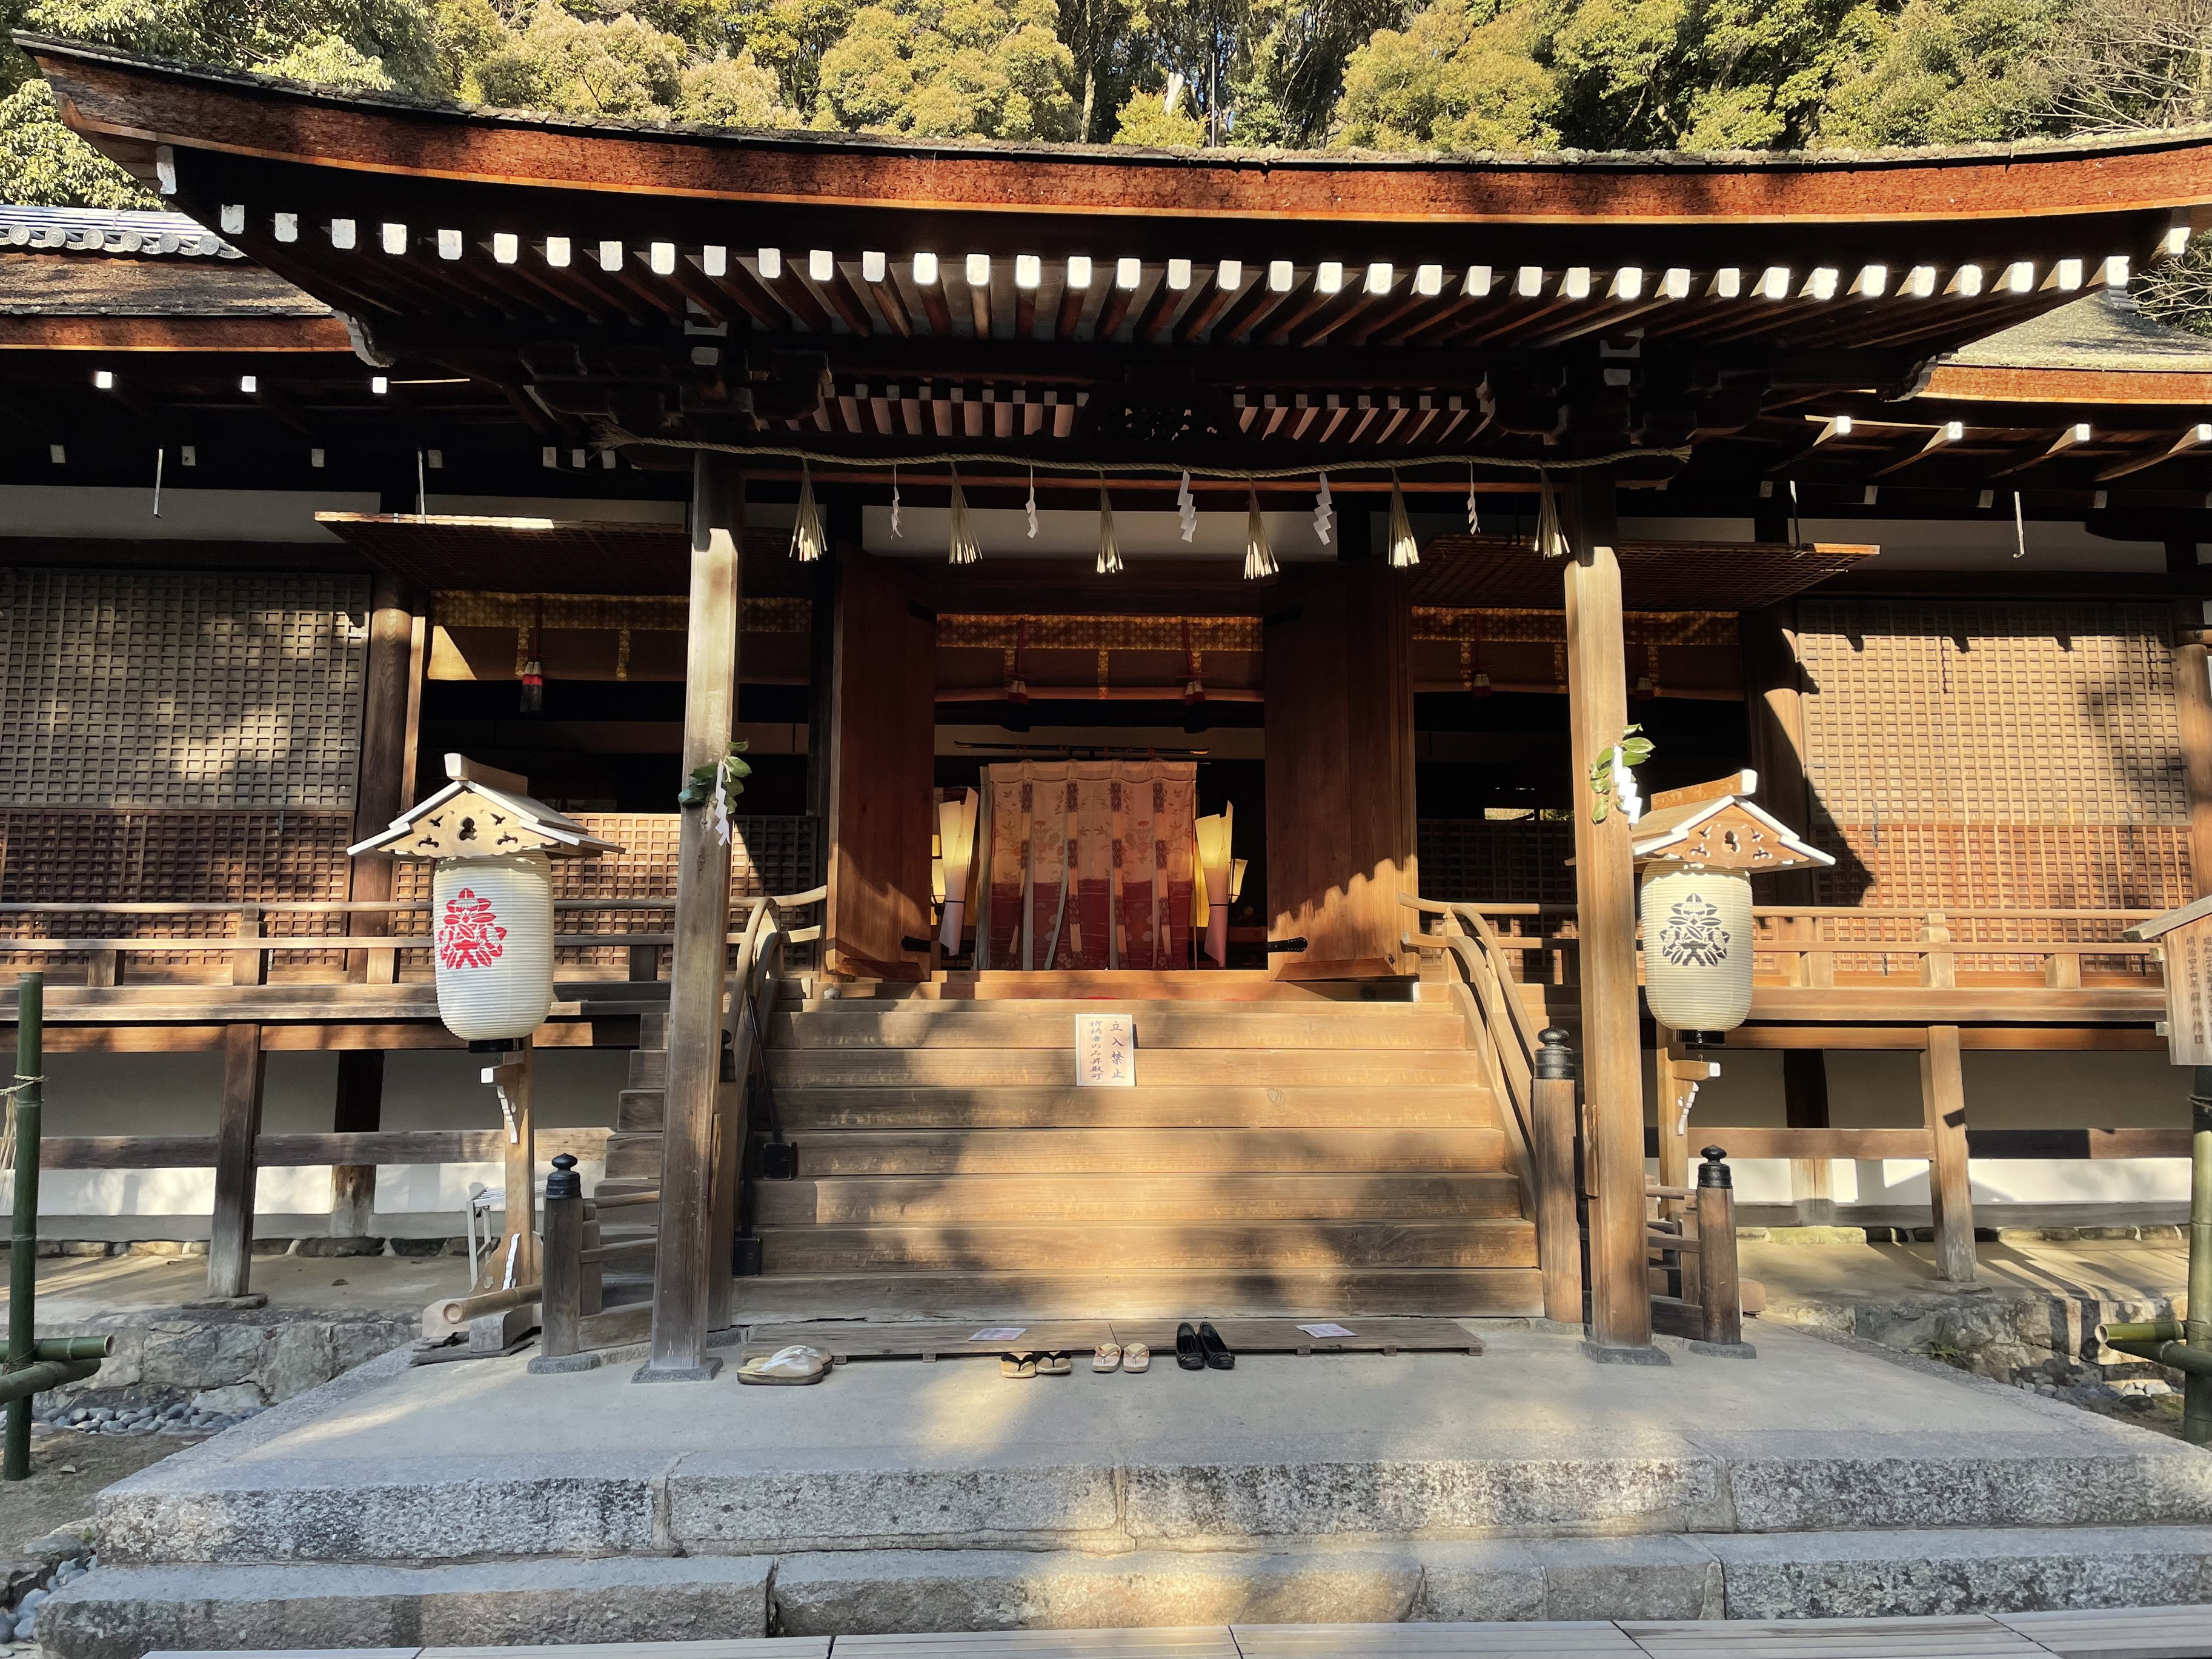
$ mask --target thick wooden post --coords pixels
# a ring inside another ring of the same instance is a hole
[[[1927,1047],[1920,1056],[1924,1118],[1932,1139],[1929,1183],[1938,1277],[1967,1284],[1976,1279],[1976,1260],[1969,1176],[1960,1029],[1955,1024],[1929,1027]]]
[[[396,576],[379,575],[372,590],[363,707],[362,753],[356,795],[354,837],[360,841],[380,830],[411,803],[420,649],[418,623],[404,585]],[[381,1051],[350,1050],[340,1052],[332,1128],[338,1133],[380,1130],[384,1059]],[[366,1237],[374,1203],[376,1173],[373,1165],[332,1167],[331,1233],[337,1237]],[[392,897],[394,860],[384,854],[369,854],[353,860],[348,896],[355,902],[384,902]],[[348,978],[356,981],[391,984],[396,981],[396,952],[363,951],[348,958]],[[390,915],[366,912],[349,916],[349,933],[387,936],[392,930]]]
[[[1580,1322],[1583,1317],[1583,1249],[1575,1178],[1576,1080],[1567,1032],[1557,1027],[1540,1031],[1531,1087],[1538,1255],[1547,1317],[1559,1322]]]
[[[232,1300],[248,1297],[256,1188],[256,1145],[262,1115],[265,1063],[258,1024],[234,1024],[224,1027],[224,1085],[217,1139],[216,1186],[209,1250],[208,1296],[212,1300]]]
[[[2212,890],[2212,664],[2208,664],[2208,650],[2201,637],[2182,644],[2174,653],[2179,738],[2189,820],[2192,884],[2197,896]]]
[[[1789,1049],[1783,1052],[1785,1127],[1791,1128],[1825,1129],[1831,1127],[1826,1055],[1821,1049]],[[1798,1225],[1825,1226],[1835,1224],[1831,1161],[1822,1158],[1790,1159],[1792,1193]]]
[[[1584,1084],[1591,1176],[1589,1351],[1595,1358],[1634,1363],[1669,1363],[1652,1344],[1645,1246],[1644,1109],[1636,937],[1636,894],[1629,823],[1616,806],[1594,823],[1589,773],[1600,756],[1620,741],[1628,721],[1620,572],[1613,548],[1615,521],[1612,480],[1603,473],[1577,472],[1564,516],[1570,544],[1565,578]]]
[[[337,1074],[332,1127],[336,1133],[374,1133],[380,1129],[386,1062],[384,1050],[342,1050],[337,1056]],[[334,1237],[363,1237],[368,1234],[374,1207],[376,1172],[374,1165],[334,1165],[330,1232]]]
[[[536,1282],[539,1276],[539,1254],[536,1227],[534,1113],[534,1047],[527,1038],[506,1062],[490,1069],[491,1081],[506,1097],[502,1114],[504,1232],[498,1250],[485,1267],[489,1281],[478,1288],[499,1289]]]
[[[668,1026],[663,1164],[649,1358],[635,1375],[638,1381],[708,1379],[720,1369],[706,1354],[710,1274],[731,1273],[730,1260],[709,1261],[714,1189],[714,1133],[726,972],[731,849],[718,836],[708,807],[682,808]],[[729,459],[700,453],[695,464],[683,774],[721,762],[727,753],[735,716],[743,533],[743,481]]]
[[[1814,829],[1814,799],[1807,773],[1802,667],[1799,658],[1794,603],[1744,613],[1741,619],[1751,765],[1759,775],[1759,794],[1767,806],[1802,835]],[[1814,872],[1809,869],[1795,869],[1770,875],[1765,902],[1779,905],[1811,905],[1815,900]]]

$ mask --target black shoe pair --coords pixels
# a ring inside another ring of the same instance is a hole
[[[1192,1370],[1208,1369],[1227,1370],[1234,1368],[1237,1360],[1211,1322],[1200,1322],[1195,1328],[1187,1322],[1179,1325],[1176,1335],[1176,1356],[1179,1367]]]

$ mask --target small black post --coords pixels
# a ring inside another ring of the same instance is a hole
[[[540,1301],[540,1352],[528,1364],[533,1374],[591,1369],[599,1363],[597,1355],[580,1352],[584,1222],[582,1185],[573,1154],[561,1153],[551,1159],[554,1168],[545,1182]]]
[[[1697,1182],[1698,1252],[1701,1339],[1691,1343],[1692,1352],[1720,1357],[1755,1358],[1755,1349],[1742,1340],[1742,1322],[1732,1178],[1723,1147],[1704,1147]]]

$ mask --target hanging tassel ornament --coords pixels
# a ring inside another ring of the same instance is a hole
[[[956,467],[951,473],[948,562],[954,565],[969,565],[976,562],[980,556],[980,546],[969,524],[967,506]]]
[[[1313,514],[1314,528],[1320,544],[1325,547],[1332,544],[1334,530],[1335,520],[1330,488],[1325,472],[1318,475],[1317,494]]]
[[[1097,574],[1103,575],[1121,574],[1125,567],[1118,550],[1113,511],[1109,494],[1102,478],[1100,494],[1098,544],[1096,564]]]
[[[1182,475],[1176,499],[1178,512],[1180,538],[1187,544],[1193,542],[1198,526],[1198,517],[1194,496],[1191,489],[1188,472],[1185,471]]]
[[[896,465],[892,465],[891,475],[890,527],[894,538],[902,538],[902,531],[901,524],[901,496],[899,489]]]
[[[1248,515],[1247,540],[1243,574],[1247,580],[1261,580],[1277,574],[1279,568],[1271,548],[1255,489],[1248,489]]]
[[[1469,465],[1469,481],[1466,505],[1468,531],[1471,534],[1480,534],[1480,528],[1474,468]]]
[[[1391,568],[1401,569],[1418,565],[1420,562],[1418,544],[1413,532],[1397,473],[1394,467],[1391,473],[1391,488],[1389,509],[1389,561]]]
[[[1539,508],[1534,550],[1547,559],[1563,557],[1568,550],[1558,515],[1553,491],[1547,473],[1540,472]]]
[[[1029,468],[1029,490],[1025,506],[1027,519],[1027,538],[1035,540],[1039,533],[1038,511],[1035,489],[1035,475],[1033,465]]]
[[[819,562],[826,550],[826,538],[806,463],[802,459],[802,478],[790,551],[793,557],[799,562]]]

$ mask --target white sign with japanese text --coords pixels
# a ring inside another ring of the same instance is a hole
[[[1108,1087],[1134,1086],[1134,1036],[1133,1016],[1085,1013],[1075,1017],[1078,1086]]]

